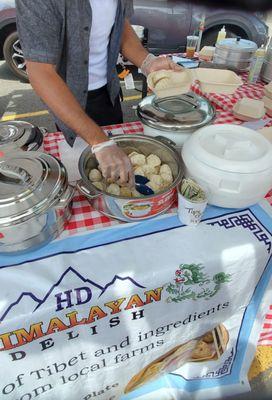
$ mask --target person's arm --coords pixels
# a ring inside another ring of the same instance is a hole
[[[35,91],[38,95],[47,105],[50,109],[61,121],[81,137],[90,145],[95,145],[99,143],[107,141],[108,139],[102,129],[90,118],[89,118],[76,99],[66,84],[58,74],[54,65],[50,64],[28,61],[27,62],[27,70],[30,82]]]
[[[57,73],[54,65],[29,61],[27,61],[27,69],[30,82],[35,91],[38,95],[47,105],[57,117],[63,121],[66,125],[84,139],[90,145],[95,146],[94,151],[98,162],[101,168],[103,176],[110,179],[114,182],[119,179],[122,184],[128,183],[132,187],[134,183],[134,178],[132,168],[129,159],[123,151],[115,144],[108,146],[108,138],[100,127],[86,114],[66,84]],[[103,143],[107,143],[106,147],[103,147]]]
[[[122,55],[136,66],[142,70],[143,74],[147,76],[151,72],[165,69],[167,70],[171,69],[177,71],[179,71],[183,68],[171,61],[170,57],[157,57],[149,53],[143,46],[137,35],[133,29],[128,19],[126,19],[122,36],[121,49]]]

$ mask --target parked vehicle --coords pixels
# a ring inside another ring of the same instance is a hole
[[[133,24],[141,25],[148,29],[149,34],[148,41],[149,49],[153,52],[158,54],[184,51],[186,44],[186,36],[198,32],[200,22],[203,14],[206,16],[205,28],[202,45],[213,45],[216,41],[218,31],[225,25],[227,33],[227,37],[239,37],[254,41],[259,45],[266,43],[268,28],[264,22],[259,18],[257,14],[247,12],[236,9],[210,8],[196,5],[188,0],[134,0],[134,15],[132,19]]]
[[[185,50],[186,40],[186,36],[197,31],[204,11],[206,15],[206,25],[203,37],[203,44],[214,44],[219,29],[225,24],[228,37],[235,37],[239,36],[253,41],[260,45],[266,42],[267,34],[267,26],[257,15],[237,10],[199,7],[187,0],[134,0],[134,15],[130,21],[136,25],[142,25],[148,29],[148,46],[150,50],[156,54],[179,52]],[[0,0],[0,59],[5,59],[9,67],[16,76],[22,80],[27,80],[27,76],[25,62],[16,29],[16,13],[14,0]]]

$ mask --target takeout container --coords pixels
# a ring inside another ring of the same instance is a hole
[[[162,89],[162,78],[158,84],[155,75],[157,73],[151,73],[148,77],[148,85],[153,92],[159,97],[167,97],[173,95],[187,93],[192,84],[197,81],[199,84],[200,88],[203,92],[210,93],[233,94],[243,83],[242,79],[234,72],[229,70],[217,69],[202,68],[197,68],[195,69],[185,69],[179,72],[165,71],[161,73],[167,73],[166,87]],[[173,76],[173,81],[171,78]]]
[[[194,77],[199,81],[199,84],[202,91],[208,93],[233,94],[243,83],[242,79],[233,71],[219,69],[199,68],[192,72]]]
[[[43,143],[43,138],[47,131],[45,128],[40,128],[33,125],[27,122],[19,121],[10,121],[8,122],[0,122],[0,151],[9,153],[11,151],[18,150],[31,151],[35,151],[40,149]]]
[[[227,38],[216,43],[215,47],[216,47],[213,59],[215,63],[225,65],[226,67],[230,67],[235,68],[238,72],[242,72],[247,71],[250,67],[252,59],[258,47],[256,43],[251,41],[239,38]]]
[[[214,108],[208,100],[193,93],[187,93],[187,94],[159,99],[155,96],[148,96],[140,102],[137,108],[137,115],[143,125],[144,131],[144,135],[154,137],[161,136],[172,141],[176,144],[177,148],[181,148],[187,138],[188,139],[193,132],[200,128],[209,124],[214,120],[216,113]]]
[[[264,102],[259,100],[252,99],[244,97],[235,104],[233,108],[233,112],[234,116],[244,121],[252,121],[260,119],[264,117],[265,113],[265,111]]]
[[[177,187],[182,178],[182,164],[180,154],[175,150],[173,146],[167,143],[163,138],[159,140],[141,135],[120,135],[113,138],[120,147],[128,154],[134,151],[141,153],[147,156],[151,154],[157,155],[164,163],[168,164],[172,171],[174,182],[158,194],[147,196],[141,196],[138,198],[131,198],[112,195],[104,191],[97,189],[88,178],[89,173],[91,169],[97,168],[97,162],[95,157],[91,152],[89,147],[84,150],[80,157],[79,164],[79,169],[82,179],[78,184],[79,191],[84,195],[95,209],[108,217],[117,219],[126,222],[135,222],[155,217],[167,211],[175,201],[177,197]]]
[[[226,125],[215,125],[203,128],[194,133],[185,143],[182,150],[182,156],[186,169],[186,177],[190,177],[201,185],[208,194],[208,203],[216,206],[228,208],[242,208],[250,206],[262,200],[272,186],[272,145],[261,135],[257,132],[241,126],[224,124]]]
[[[72,197],[75,190],[68,183],[66,171],[62,163],[50,155],[38,152],[26,152],[18,151],[0,158],[0,253],[11,254],[18,252],[32,251],[54,239],[63,231],[65,224],[69,219],[71,215]]]

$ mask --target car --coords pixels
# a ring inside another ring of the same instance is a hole
[[[215,43],[218,31],[225,25],[228,37],[235,37],[239,36],[253,41],[260,45],[266,42],[268,29],[265,23],[255,14],[236,10],[216,8],[209,8],[197,6],[189,0],[134,0],[134,14],[131,20],[132,24],[144,26],[148,34],[148,41],[147,45],[151,52],[157,54],[179,52],[184,51],[186,44],[186,36],[198,31],[200,21],[203,14],[205,13],[206,17],[205,29],[202,44],[211,45]],[[14,0],[0,0],[0,59],[4,59],[11,70],[18,78],[24,81],[28,80],[25,61],[16,29],[16,13]]]
[[[213,8],[197,5],[189,0],[134,0],[134,14],[131,20],[132,24],[144,26],[148,31],[148,46],[151,52],[158,54],[178,52],[184,51],[186,46],[186,37],[191,34],[198,33],[201,20],[203,15],[205,15],[205,29],[203,33],[202,45],[214,45],[216,41],[219,30],[225,25],[228,37],[239,37],[256,42],[259,46],[266,43],[268,38],[268,28],[265,23],[261,20],[260,15],[236,9],[224,9],[220,7]]]

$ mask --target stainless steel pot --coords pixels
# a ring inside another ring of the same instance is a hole
[[[240,72],[246,71],[249,69],[253,56],[258,48],[257,44],[251,41],[239,38],[229,38],[221,41],[217,43],[216,46],[213,62],[224,65],[227,67],[231,67]]]
[[[137,114],[144,127],[144,135],[155,137],[159,135],[175,142],[178,148],[182,147],[184,143],[196,130],[209,124],[214,120],[216,113],[214,108],[208,100],[193,93],[189,93],[182,95],[169,97],[160,99],[155,96],[149,96],[143,99],[139,104],[137,108]]]
[[[39,128],[29,123],[21,121],[11,121],[7,122],[0,122],[0,152],[8,153],[15,150],[34,151],[38,150],[42,146],[43,142],[43,138],[47,131],[45,128]]]
[[[19,151],[21,152],[13,152],[12,155],[0,158],[0,253],[10,253],[26,251],[31,251],[47,243],[57,237],[62,231],[66,222],[68,221],[71,215],[71,207],[74,190],[68,183],[67,174],[65,169],[61,162],[49,155],[37,152],[30,153]]]
[[[79,169],[82,179],[78,184],[78,188],[81,193],[86,196],[93,207],[98,211],[107,216],[126,222],[133,222],[148,219],[154,217],[167,211],[176,200],[176,189],[182,178],[182,163],[180,154],[174,149],[173,144],[171,144],[163,138],[157,139],[151,138],[141,135],[120,135],[113,138],[117,143],[127,154],[136,151],[145,155],[155,154],[165,163],[169,165],[173,173],[174,181],[168,188],[157,194],[150,196],[143,196],[136,198],[121,197],[108,194],[107,192],[98,190],[88,179],[88,175],[91,169],[97,168],[97,162],[89,147],[85,149],[81,155],[79,162]]]

